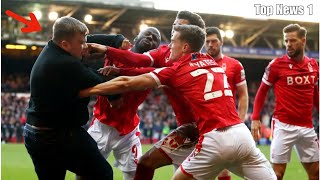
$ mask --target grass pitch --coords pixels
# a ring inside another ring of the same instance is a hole
[[[1,180],[35,180],[37,179],[31,159],[28,154],[23,144],[1,144]],[[307,175],[304,170],[297,157],[296,153],[293,150],[292,155],[291,162],[288,164],[285,175],[284,180],[306,180],[308,179]],[[167,166],[156,170],[154,178],[156,180],[165,180],[170,179],[173,174],[173,166]],[[114,180],[123,180],[122,175],[120,170],[113,167],[114,175]],[[266,156],[269,160],[269,146],[258,146],[261,150]],[[75,180],[75,175],[68,171],[65,180]],[[150,149],[152,145],[143,145],[143,153]],[[111,165],[113,165],[114,158],[113,158],[112,153],[108,160]],[[233,175],[231,180],[238,180],[243,179]]]

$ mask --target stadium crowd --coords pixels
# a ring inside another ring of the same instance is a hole
[[[26,116],[25,111],[27,107],[28,102],[28,98],[26,94],[16,93],[6,92],[2,92],[1,97],[1,101],[2,105],[1,110],[1,141],[4,142],[22,142],[23,140],[22,135],[23,131],[23,127],[26,122]]]
[[[25,73],[2,73],[1,76],[1,91],[4,92],[29,92],[29,75]]]
[[[2,75],[1,84],[1,101],[2,105],[1,112],[1,139],[3,143],[8,142],[22,142],[23,140],[22,135],[23,129],[26,119],[25,111],[28,103],[29,80],[28,76],[22,73],[17,74]],[[142,143],[154,143],[170,133],[170,131],[176,128],[177,126],[174,113],[171,106],[169,104],[167,98],[163,93],[161,89],[154,89],[144,102],[139,106],[138,113],[140,120],[141,139]],[[261,114],[262,130],[262,137],[260,141],[261,144],[270,144],[271,129],[270,131],[271,125],[270,123],[275,101],[273,92],[271,91],[268,95],[265,105]],[[260,84],[260,82],[248,82],[249,103],[249,107],[245,122],[250,129],[251,122],[250,118],[253,110],[253,106],[255,95]],[[92,98],[88,106],[90,115],[90,120],[86,126],[89,127],[92,119],[92,114],[93,106],[95,102],[95,98]],[[314,127],[316,128],[316,132],[319,132],[319,123],[318,114],[314,112],[313,117]]]

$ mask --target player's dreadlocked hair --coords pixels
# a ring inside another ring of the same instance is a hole
[[[201,16],[195,13],[188,11],[179,11],[177,14],[176,19],[183,19],[188,20],[191,25],[195,25],[203,29],[205,29],[205,23]]]

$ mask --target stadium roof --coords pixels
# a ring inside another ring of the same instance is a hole
[[[10,0],[8,1],[1,1],[2,5],[2,29],[2,39],[11,42],[19,40],[23,42],[31,41],[32,42],[42,41],[46,42],[51,36],[51,29],[53,21],[48,20],[47,13],[51,11],[56,11],[60,16],[71,16],[83,21],[85,14],[92,14],[92,21],[87,23],[91,33],[120,33],[132,40],[135,35],[139,32],[139,26],[142,22],[150,26],[154,26],[160,29],[164,42],[169,42],[170,38],[171,28],[172,23],[176,15],[177,11],[163,10],[158,10],[153,8],[153,4],[149,2],[142,2],[138,0],[130,1],[126,0],[118,1],[108,1],[96,0],[96,2],[90,1],[77,1],[73,0],[65,1],[50,1],[18,0]],[[217,26],[224,30],[233,30],[235,35],[232,39],[225,38],[225,45],[236,47],[261,47],[273,49],[283,48],[282,33],[283,27],[291,23],[298,23],[307,28],[308,32],[307,50],[318,51],[319,47],[319,23],[302,22],[279,20],[264,20],[248,19],[241,17],[199,13],[205,21],[207,26]],[[24,34],[19,31],[23,25],[10,18],[5,14],[5,10],[10,10],[14,12],[27,17],[29,13],[38,10],[43,14],[41,20],[39,21],[43,29],[40,33],[34,33]],[[109,2],[112,4],[105,4]]]

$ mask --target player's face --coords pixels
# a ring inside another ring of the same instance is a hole
[[[73,56],[78,58],[81,59],[83,55],[84,54],[87,47],[86,40],[86,35],[80,33],[76,33],[74,37],[73,37],[68,40],[64,40],[61,42],[64,49],[68,52]]]
[[[190,24],[189,20],[183,19],[175,19],[175,20],[172,26],[171,37],[173,35],[174,31],[173,26],[176,25],[189,25]]]
[[[171,43],[169,45],[170,50],[170,54],[169,59],[174,61],[178,60],[182,55],[183,57],[184,52],[184,48],[185,44],[184,42],[180,40],[179,35],[180,37],[180,32],[177,32],[175,31],[172,36],[171,39]]]
[[[284,43],[286,47],[287,55],[292,58],[294,58],[300,55],[304,50],[305,43],[306,41],[305,37],[301,37],[301,39],[298,35],[297,32],[290,32],[288,33],[284,33]]]
[[[221,48],[222,43],[218,38],[216,34],[211,34],[206,37],[205,47],[206,51],[210,56],[214,58],[215,57],[219,55]]]
[[[139,34],[135,43],[135,47],[136,45],[140,53],[146,52],[150,50],[158,48],[158,47],[160,43],[160,36],[159,31],[153,28],[149,28]]]

